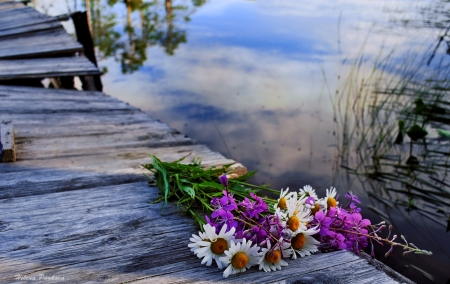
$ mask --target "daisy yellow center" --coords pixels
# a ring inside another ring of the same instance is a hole
[[[289,218],[287,222],[287,227],[292,231],[297,231],[300,225],[300,221],[298,217],[297,216],[293,216]]]
[[[306,239],[305,235],[303,233],[299,233],[294,237],[292,238],[291,243],[292,248],[296,249],[297,250],[303,247],[304,244]]]
[[[311,210],[312,215],[315,215],[320,209],[320,205],[316,203],[315,205],[314,203],[314,206]]]
[[[287,200],[284,196],[283,198],[280,198],[278,205],[279,208],[283,210],[287,208]]]
[[[281,254],[279,250],[273,250],[275,251],[270,251],[266,253],[265,258],[266,261],[273,264],[277,262],[281,257]]]
[[[238,269],[242,269],[246,267],[248,263],[249,260],[247,255],[243,252],[238,252],[238,253],[234,255],[231,261],[232,266]]]
[[[327,205],[328,209],[331,207],[336,207],[336,200],[334,198],[330,197],[327,199]]]
[[[219,255],[223,254],[224,252],[228,247],[228,243],[226,240],[222,238],[218,238],[216,241],[211,243],[211,250],[214,254]]]

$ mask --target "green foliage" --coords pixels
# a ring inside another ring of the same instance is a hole
[[[441,137],[450,138],[450,131],[445,130],[441,129],[438,129],[437,131],[438,133]]]
[[[199,211],[208,214],[212,213],[213,208],[210,204],[212,198],[217,197],[221,197],[225,188],[219,181],[219,176],[223,174],[227,174],[227,169],[232,165],[230,164],[219,167],[202,168],[201,161],[195,158],[193,162],[189,164],[183,164],[181,163],[187,156],[173,162],[164,162],[152,155],[152,164],[142,165],[154,174],[153,176],[146,175],[150,180],[160,191],[162,196],[156,199],[154,203],[163,202],[161,210],[167,202],[171,201],[176,202],[178,209],[191,215],[199,225],[206,224],[205,220],[199,213]],[[269,198],[263,197],[263,191],[279,194],[279,191],[270,189],[265,186],[257,186],[246,182],[247,179],[255,174],[255,172],[250,172],[240,177],[229,180],[228,192],[239,198],[250,197],[250,192],[261,196],[271,209],[275,201]]]

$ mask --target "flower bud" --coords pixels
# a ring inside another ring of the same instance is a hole
[[[228,179],[226,175],[224,174],[220,176],[219,179],[222,185],[226,187],[228,187]]]

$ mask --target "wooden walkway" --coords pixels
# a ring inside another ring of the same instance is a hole
[[[101,92],[78,91],[10,86],[0,86],[0,121],[12,121],[14,126],[17,159],[15,163],[0,163],[0,283],[137,283],[386,283],[411,282],[379,263],[346,251],[339,251],[288,261],[290,265],[281,271],[266,273],[253,268],[249,272],[223,279],[221,271],[214,267],[203,267],[187,246],[191,234],[199,232],[191,220],[178,212],[172,203],[160,212],[160,204],[148,203],[158,197],[158,190],[148,185],[140,165],[151,161],[149,154],[158,155],[162,160],[171,161],[191,153],[203,158],[205,167],[233,162],[164,124],[150,118],[147,114]],[[39,58],[7,61],[10,69],[21,68],[25,71],[31,62],[38,62]],[[0,0],[0,11],[5,4]],[[0,60],[0,70],[5,66]],[[14,9],[18,9],[14,3],[10,4]],[[53,277],[51,281],[41,277]],[[60,65],[62,72],[65,65]]]
[[[0,1],[0,82],[5,81],[14,82],[18,80],[34,78],[38,81],[32,85],[39,84],[41,79],[52,78],[57,87],[76,75],[84,82],[86,88],[93,89],[92,82],[86,81],[85,76],[90,76],[102,74],[97,67],[83,55],[83,46],[66,32],[59,21],[61,17],[51,17],[38,13],[35,9],[25,6],[21,3],[14,2]],[[57,82],[58,78],[63,78],[61,82]],[[62,18],[70,19],[66,15]]]

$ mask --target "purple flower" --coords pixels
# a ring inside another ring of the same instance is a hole
[[[345,249],[347,248],[347,244],[345,242],[345,238],[342,234],[333,232],[331,232],[327,235],[330,237],[329,242],[333,247],[341,249]]]
[[[331,232],[329,228],[333,220],[329,217],[326,217],[324,213],[322,211],[318,211],[315,215],[315,219],[320,227],[320,234],[321,236],[325,236],[329,234]]]
[[[232,194],[227,195],[225,190],[224,192],[223,190],[224,196],[219,199],[220,198],[215,197],[211,200],[211,204],[217,209],[223,209],[228,211],[232,211],[237,209],[237,205],[234,199]]]
[[[361,210],[361,208],[355,207],[357,206],[353,203],[351,203],[349,207],[350,207],[349,211],[348,209],[349,213],[359,213]]]
[[[361,214],[357,213],[352,213],[354,214],[348,214],[347,219],[346,217],[345,224],[346,228],[351,229],[355,229],[353,230],[359,231],[363,228],[364,228],[370,225],[371,224],[370,220],[366,219],[362,219],[362,218]]]
[[[244,200],[238,204],[241,208],[244,216],[253,219],[257,219],[261,213],[263,213],[267,211],[267,204],[259,197],[252,193],[250,193],[251,197],[255,200],[253,201],[247,198],[244,198]]]
[[[315,198],[313,197],[308,197],[305,201],[305,203],[311,206],[314,206],[315,202]]]
[[[228,179],[226,175],[227,174],[224,174],[220,176],[219,179],[222,185],[226,188],[228,188]]]
[[[334,207],[330,207],[328,211],[327,212],[327,216],[333,218],[337,215],[338,211],[339,210]]]
[[[348,201],[351,202],[353,201],[359,204],[361,203],[361,202],[357,196],[352,193],[352,191],[350,191],[346,193],[345,197],[350,200]]]

